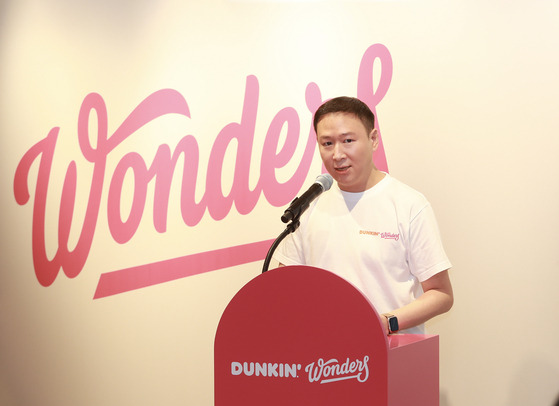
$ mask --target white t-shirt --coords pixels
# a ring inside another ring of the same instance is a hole
[[[274,258],[284,265],[308,265],[328,270],[342,277],[361,290],[374,306],[379,314],[386,313],[412,302],[423,293],[420,283],[451,267],[442,245],[438,228],[431,206],[422,194],[386,174],[384,178],[372,188],[362,193],[352,193],[341,191],[336,184],[312,203],[308,209],[301,217],[301,225],[295,232],[286,237],[275,253]],[[422,325],[401,332],[421,334],[425,331]]]

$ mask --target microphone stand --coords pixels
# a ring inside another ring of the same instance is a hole
[[[263,265],[262,272],[263,273],[267,272],[271,261],[273,253],[283,239],[293,232],[299,227],[300,223],[299,219],[301,215],[298,215],[287,225],[285,230],[279,235],[273,243],[268,252]]]
[[[323,192],[329,190],[333,182],[333,178],[329,175],[323,175],[318,176],[315,182],[300,198],[296,197],[291,203],[288,209],[284,213],[281,218],[283,223],[292,222],[287,225],[285,230],[278,236],[270,248],[265,259],[263,266],[262,273],[267,272],[273,253],[283,239],[288,235],[293,232],[299,227],[301,214],[308,208],[311,200],[315,198]]]

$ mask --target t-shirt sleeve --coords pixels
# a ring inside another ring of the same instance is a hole
[[[410,221],[410,248],[408,256],[411,273],[418,278],[419,282],[423,282],[438,273],[448,269],[452,266],[444,250],[437,222],[434,213],[430,204],[428,204]]]

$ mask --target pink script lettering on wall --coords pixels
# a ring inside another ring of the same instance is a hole
[[[199,163],[198,143],[193,135],[187,135],[180,140],[173,152],[167,144],[160,144],[150,166],[139,153],[132,151],[122,156],[110,178],[107,195],[107,220],[111,236],[116,242],[124,244],[134,237],[144,212],[149,182],[154,182],[153,211],[153,227],[162,234],[166,231],[171,184],[176,173],[175,168],[181,157],[184,163],[179,201],[181,215],[186,226],[193,227],[199,223],[206,210],[215,221],[228,216],[234,202],[238,213],[245,215],[253,210],[262,193],[271,205],[278,207],[288,204],[302,187],[310,168],[315,148],[315,135],[311,125],[301,161],[291,178],[282,184],[275,178],[275,169],[285,166],[292,158],[299,140],[300,122],[297,112],[291,106],[280,110],[271,121],[265,136],[257,185],[252,190],[248,187],[259,94],[259,85],[256,76],[247,76],[241,121],[226,125],[218,134],[210,151],[204,194],[199,203],[194,199]],[[29,178],[32,165],[38,161],[38,174],[35,184],[32,225],[32,253],[36,277],[42,286],[51,286],[61,269],[68,278],[75,278],[82,270],[90,253],[105,185],[107,158],[117,146],[145,125],[160,117],[170,114],[178,114],[190,118],[190,110],[184,97],[173,89],[164,89],[148,95],[109,137],[107,108],[102,97],[94,92],[86,96],[79,111],[77,136],[82,156],[93,166],[85,215],[75,248],[71,251],[68,246],[74,214],[78,178],[77,165],[73,160],[68,164],[60,196],[58,227],[58,247],[52,260],[47,254],[45,229],[46,211],[53,159],[60,128],[56,127],[26,152],[19,163],[14,176],[14,193],[17,204],[24,205],[30,201]],[[195,274],[263,259],[272,239],[114,271],[101,275],[94,298],[99,298],[172,280]],[[386,47],[379,43],[368,48],[362,59],[358,73],[357,96],[376,112],[376,107],[388,91],[392,75],[392,59]],[[229,195],[223,195],[221,188],[221,173],[227,147],[234,138],[237,142],[237,153],[232,187]],[[134,180],[132,204],[127,219],[121,219],[121,196],[125,175],[132,172]],[[310,82],[305,93],[307,108],[312,116],[323,100],[318,86]],[[379,169],[388,170],[382,140],[374,158]],[[95,146],[90,142],[89,125],[93,111],[97,118],[97,133]],[[376,91],[373,85],[373,66],[376,59],[381,61],[381,73]],[[284,143],[278,151],[280,135],[284,125],[287,129]]]

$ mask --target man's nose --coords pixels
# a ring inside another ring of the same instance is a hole
[[[334,146],[334,152],[333,156],[334,160],[340,160],[344,158],[344,152],[342,147],[340,144],[336,143]]]

